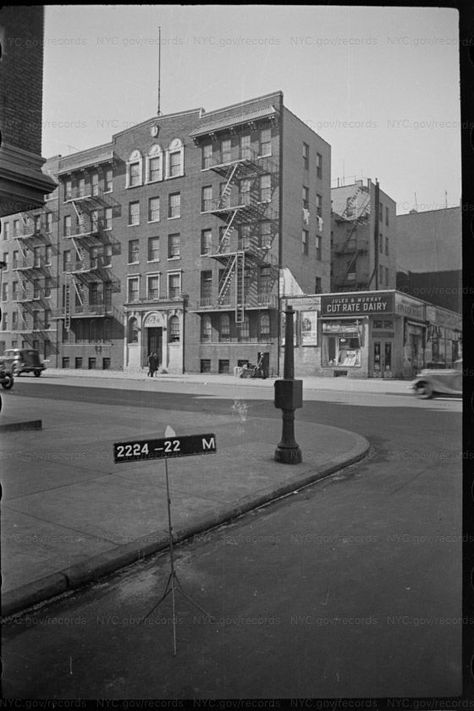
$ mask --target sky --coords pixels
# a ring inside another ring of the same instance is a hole
[[[257,5],[94,5],[49,5],[45,7],[43,124],[43,156],[65,155],[110,141],[113,134],[155,116],[158,109],[158,35],[161,26],[161,114],[202,107],[208,111],[281,90],[286,106],[332,146],[332,184],[348,184],[357,179],[379,179],[381,189],[397,202],[397,214],[416,208],[421,211],[459,205],[461,197],[461,138],[458,11],[449,8]]]

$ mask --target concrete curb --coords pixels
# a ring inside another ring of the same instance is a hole
[[[46,602],[59,595],[82,587],[154,554],[168,549],[168,537],[157,532],[149,534],[134,541],[93,557],[84,562],[69,567],[59,572],[25,585],[2,595],[1,607],[3,619],[15,614],[23,613],[33,606]],[[190,538],[232,521],[242,515],[325,478],[363,459],[368,453],[370,446],[368,441],[360,435],[356,435],[360,441],[345,457],[333,460],[316,472],[302,474],[301,479],[291,481],[263,493],[244,497],[234,506],[215,514],[202,517],[182,528],[174,531],[174,543],[179,544]]]
[[[42,420],[31,420],[33,421],[15,422],[0,424],[0,431],[8,431],[31,430],[38,430],[42,429]]]

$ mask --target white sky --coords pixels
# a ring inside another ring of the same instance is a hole
[[[161,111],[165,114],[203,106],[207,111],[282,89],[285,104],[332,146],[332,183],[344,176],[347,184],[355,178],[378,178],[382,189],[397,202],[397,213],[406,213],[416,205],[420,211],[445,207],[446,193],[448,206],[459,205],[461,193],[460,101],[458,11],[444,8],[292,6],[247,5],[237,6],[120,5],[76,6],[45,6],[43,156],[64,155],[110,141],[112,134],[152,117],[157,112],[158,26],[162,27]]]

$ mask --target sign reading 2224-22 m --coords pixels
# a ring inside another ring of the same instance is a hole
[[[216,452],[216,439],[214,434],[202,434],[181,437],[175,436],[162,439],[143,440],[139,441],[135,440],[126,442],[114,443],[114,463],[122,463],[134,461],[141,461],[162,458],[210,454]]]

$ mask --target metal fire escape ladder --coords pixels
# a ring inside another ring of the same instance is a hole
[[[343,253],[348,245],[350,240],[360,224],[365,217],[365,212],[370,203],[370,194],[368,199],[361,209],[360,213],[357,218],[353,222],[352,227],[348,236],[343,246]],[[348,274],[354,263],[359,255],[360,250],[356,248],[353,257],[350,259],[343,278],[343,283],[345,283]]]
[[[233,180],[236,178],[237,173],[239,169],[239,164],[237,163],[232,166],[232,167],[228,176],[223,190],[220,196],[219,205],[220,209],[226,207],[226,201],[230,194]]]
[[[65,305],[65,320],[64,324],[65,330],[69,332],[71,325],[71,311],[70,307],[71,289],[71,275],[66,273],[65,278],[65,290],[64,294],[65,302],[64,307]]]
[[[233,225],[238,209],[235,209],[226,224],[226,228],[220,240],[219,244],[218,253],[221,254],[225,253],[227,251],[226,247],[230,244],[230,239],[229,235],[234,228]]]
[[[236,277],[235,282],[236,289],[235,324],[241,324],[244,322],[245,310],[245,254],[242,250],[236,253],[236,268],[235,273]]]
[[[223,302],[229,290],[234,270],[234,265],[236,264],[237,256],[236,254],[231,254],[229,260],[225,267],[222,278],[221,282],[219,285],[218,297],[217,298],[219,304],[225,303]]]

